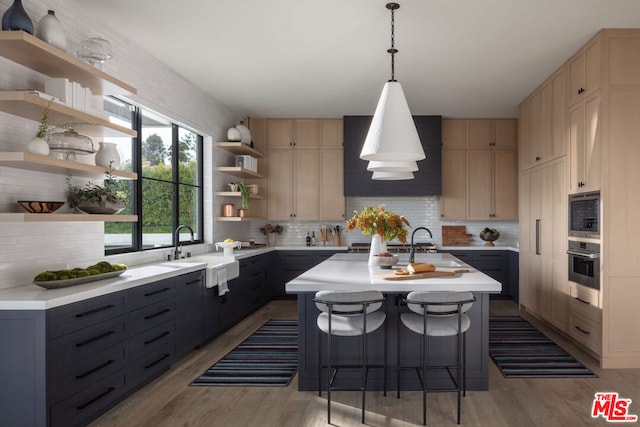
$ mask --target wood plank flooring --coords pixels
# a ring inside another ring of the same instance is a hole
[[[297,376],[288,387],[189,387],[191,381],[243,340],[270,318],[296,317],[296,303],[292,301],[272,301],[224,334],[182,360],[167,373],[141,390],[94,422],[91,427],[173,427],[177,426],[272,427],[301,427],[326,426],[326,392],[321,398],[314,392],[297,392]],[[640,415],[640,369],[620,370],[602,370],[594,360],[554,331],[524,313],[520,313],[560,345],[579,359],[600,377],[595,379],[505,379],[490,361],[490,391],[469,391],[462,402],[462,426],[545,426],[560,426],[565,427],[608,424],[603,418],[592,419],[590,413],[595,391],[616,391],[622,398],[631,398],[630,413]],[[396,427],[421,425],[421,392],[404,392],[400,400],[391,392],[384,398],[381,392],[368,392],[366,424],[372,426]],[[360,426],[360,407],[359,392],[334,392],[332,402],[332,424],[338,426]],[[455,393],[436,393],[428,395],[428,426],[455,426]],[[491,301],[490,312],[496,315],[518,314],[518,307],[512,301]]]

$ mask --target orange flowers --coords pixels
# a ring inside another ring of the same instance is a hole
[[[355,229],[359,230],[365,235],[370,235],[379,234],[383,242],[396,239],[406,245],[408,232],[404,226],[410,226],[408,220],[403,216],[397,215],[392,212],[388,211],[382,206],[375,208],[372,206],[367,206],[359,213],[354,210],[354,216],[346,222],[346,227],[349,232]]]

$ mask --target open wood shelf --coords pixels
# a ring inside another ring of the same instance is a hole
[[[216,146],[237,155],[250,155],[257,158],[262,158],[263,154],[257,150],[244,143],[240,142],[217,142]]]
[[[242,168],[238,167],[224,166],[220,166],[215,168],[216,172],[226,173],[232,175],[240,177],[244,177],[263,178],[261,174]]]
[[[0,36],[0,55],[13,61],[50,77],[62,77],[74,81],[91,90],[93,94],[118,95],[136,94],[137,90],[133,87],[63,51],[23,31],[1,31]]]
[[[0,152],[0,166],[43,172],[69,175],[81,177],[96,178],[104,178],[107,168],[102,166],[98,166],[71,161],[58,159],[43,155],[25,152]],[[119,178],[124,179],[136,180],[138,177],[137,173],[127,171],[113,170],[112,175]]]
[[[62,104],[54,102],[49,105],[48,100],[39,96],[35,93],[27,91],[2,91],[0,94],[0,111],[36,121],[40,121],[44,111],[49,106],[49,114],[48,121],[52,126],[59,125],[66,123],[83,123],[73,128],[80,133],[95,137],[107,136],[108,137],[134,137],[138,134],[136,131],[110,122],[102,118],[77,110],[68,107]],[[83,125],[88,122],[91,125]]]
[[[105,222],[137,222],[137,215],[120,215],[98,214],[53,213],[47,214],[17,213],[0,213],[0,222],[88,222],[92,221]]]
[[[225,222],[237,222],[256,221],[262,221],[266,220],[264,218],[256,217],[239,217],[235,216],[233,217],[216,217],[216,221]]]
[[[239,192],[222,191],[218,191],[214,193],[216,196],[229,197],[241,197],[241,193]],[[256,195],[250,194],[250,199],[256,199],[260,200],[265,198],[261,195]]]

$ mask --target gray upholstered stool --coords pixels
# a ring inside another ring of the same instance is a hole
[[[328,396],[327,409],[328,423],[331,423],[331,390],[341,390],[333,386],[333,382],[336,377],[339,368],[356,368],[361,369],[362,415],[362,423],[365,423],[365,401],[367,374],[369,368],[384,368],[384,392],[386,396],[386,376],[387,354],[386,347],[387,335],[385,326],[384,341],[384,365],[374,365],[368,364],[367,355],[367,335],[377,330],[385,323],[386,315],[383,311],[379,311],[385,299],[380,291],[352,291],[348,292],[328,291],[321,291],[316,293],[314,301],[321,312],[317,319],[318,328],[327,335],[326,365],[322,365],[321,348],[321,335],[318,344],[318,392],[321,396],[321,372],[323,368],[327,368],[327,386]],[[332,363],[332,336],[361,336],[362,362],[358,365],[337,365]]]
[[[410,292],[404,300],[411,312],[405,313],[399,313],[397,351],[398,360],[397,385],[397,397],[400,398],[400,373],[402,369],[415,369],[423,389],[423,424],[426,425],[426,396],[428,391],[427,370],[436,368],[446,369],[455,387],[438,391],[448,391],[457,392],[457,423],[460,424],[460,414],[461,392],[466,392],[465,377],[465,333],[469,328],[471,324],[469,317],[465,314],[476,300],[471,292]],[[449,337],[457,335],[457,349],[456,366],[436,366],[428,364],[428,337]],[[401,324],[416,333],[421,335],[422,357],[422,366],[400,366],[400,354],[401,350],[400,329]],[[452,367],[456,372],[456,377],[452,373]]]

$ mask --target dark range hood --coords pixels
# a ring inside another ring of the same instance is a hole
[[[390,181],[371,180],[372,172],[366,170],[368,162],[359,158],[363,143],[368,131],[372,116],[343,116],[344,136],[344,196],[351,196],[389,197],[396,196],[429,196],[441,194],[441,116],[413,116],[415,124],[427,158],[418,162],[419,171],[416,171],[414,180]]]

